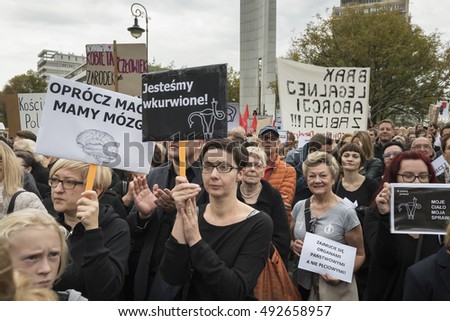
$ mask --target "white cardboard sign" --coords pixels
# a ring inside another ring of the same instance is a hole
[[[325,274],[326,273],[333,277],[346,282],[351,283],[356,255],[356,248],[337,242],[328,239],[312,233],[307,232],[305,236],[302,251],[300,258],[298,267],[302,269],[321,274]]]
[[[142,103],[141,99],[58,77],[50,76],[42,118],[42,124],[37,137],[36,152],[45,155],[74,160],[126,170],[145,173],[149,172],[154,149],[153,142],[142,142]]]

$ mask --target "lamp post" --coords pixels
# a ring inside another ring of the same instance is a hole
[[[146,54],[147,66],[148,64],[148,20],[149,20],[147,11],[145,7],[141,4],[139,3],[133,3],[131,6],[131,10],[132,14],[134,17],[134,25],[126,29],[131,33],[131,35],[136,39],[140,37],[144,31],[146,32]],[[138,17],[144,17],[145,19],[146,25],[146,29],[141,28],[138,23]]]

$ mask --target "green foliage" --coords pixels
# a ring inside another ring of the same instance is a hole
[[[23,74],[15,76],[5,85],[3,89],[3,93],[7,94],[22,93],[42,93],[46,92],[47,83],[45,79],[41,78],[36,72],[32,70],[28,70],[26,74]]]
[[[293,38],[286,58],[305,63],[328,67],[370,67],[371,73],[369,102],[371,106],[371,119],[374,124],[385,117],[400,120],[403,124],[416,123],[427,115],[429,105],[435,103],[437,99],[446,95],[445,90],[450,89],[450,50],[448,46],[443,44],[438,33],[426,35],[420,27],[412,24],[402,15],[397,12],[381,10],[373,13],[364,13],[348,9],[345,15],[338,17],[331,16],[327,19],[317,16],[317,21],[309,23],[304,35]]]
[[[154,72],[171,70],[175,69],[174,63],[173,61],[169,63],[170,64],[166,66],[162,66],[161,63],[156,63],[155,59],[153,57],[153,61],[148,65],[148,72]]]
[[[227,102],[239,102],[240,96],[240,83],[239,72],[235,71],[232,67],[229,67],[227,73]]]

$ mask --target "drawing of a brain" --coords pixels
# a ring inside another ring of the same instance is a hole
[[[88,155],[93,156],[98,163],[103,164],[108,163],[114,160],[113,154],[117,154],[118,150],[119,143],[117,143],[111,135],[103,131],[95,129],[88,129],[78,134],[76,140],[77,145],[82,149],[84,153]],[[104,154],[106,150],[108,153]]]

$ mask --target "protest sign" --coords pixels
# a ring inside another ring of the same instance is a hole
[[[37,136],[36,152],[45,155],[74,160],[126,170],[148,173],[153,155],[153,143],[142,143],[142,104],[140,99],[133,97],[58,77],[51,76],[48,82],[48,86],[42,118],[42,125]]]
[[[27,130],[32,132],[37,135],[40,127],[40,123],[42,111],[44,106],[45,98],[45,93],[26,93],[24,94],[18,94],[19,113],[21,130]]]
[[[390,213],[391,229],[391,233],[404,234],[414,233],[425,234],[445,234],[446,225],[450,218],[450,184],[417,184],[411,183],[407,184],[403,183],[391,183],[391,197],[390,201],[391,209]]]
[[[143,137],[145,141],[183,140],[200,139],[222,138],[227,136],[227,114],[226,93],[227,71],[226,64],[222,64],[152,73],[142,75],[143,130]]]
[[[321,274],[325,274],[326,273],[333,277],[346,282],[351,283],[356,255],[356,248],[328,239],[312,233],[307,232],[303,242],[302,254],[301,254],[298,267],[302,269]]]
[[[114,64],[116,61],[117,67],[117,76],[118,82],[117,87],[117,91],[128,95],[137,96],[141,96],[141,74],[148,72],[148,66],[146,48],[146,44],[116,44],[117,57],[114,57],[114,44],[88,44],[86,47],[86,84],[114,91],[115,89],[115,69]]]
[[[367,130],[367,124],[369,109],[369,92],[370,68],[342,67],[322,67],[300,63],[288,60],[277,59],[278,83],[283,129],[290,131],[297,135],[307,132],[324,133],[330,133],[335,139],[339,138],[341,133],[352,133],[357,130]]]
[[[435,171],[436,176],[438,176],[444,173],[446,167],[449,168],[450,168],[450,167],[443,155],[441,155],[432,162],[433,167]]]
[[[227,105],[227,121],[228,125],[227,126],[227,130],[230,131],[234,129],[239,126],[239,104],[235,103],[230,103],[228,104]]]

